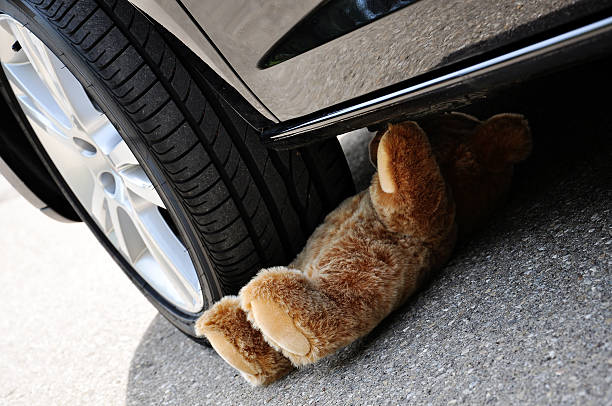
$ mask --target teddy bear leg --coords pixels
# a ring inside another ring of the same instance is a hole
[[[317,296],[314,292],[314,288],[300,271],[283,267],[277,267],[263,270],[245,286],[240,290],[241,305],[252,325],[262,332],[265,339],[270,345],[285,355],[296,365],[306,364],[295,359],[311,353],[311,347],[310,343],[296,319],[295,308],[299,312],[305,308],[310,308],[317,300]]]
[[[329,270],[313,279],[298,270],[279,267],[264,270],[240,291],[241,303],[253,325],[263,332],[264,338],[297,366],[313,363],[366,334],[400,303],[406,281],[399,267],[392,269],[384,262],[371,257],[371,252],[354,253],[351,261]],[[350,247],[346,247],[347,251],[355,251]]]
[[[247,312],[250,322],[264,334],[265,340],[284,354],[295,365],[304,365],[314,362],[337,349],[337,335],[340,331],[345,313],[318,288],[309,277],[297,270],[284,267],[276,267],[261,271],[255,278],[240,291],[241,306]]]
[[[200,336],[205,336],[219,355],[229,364],[240,372],[247,381],[253,385],[266,385],[288,374],[293,368],[289,361],[266,343],[259,331],[254,329],[248,321],[245,313],[240,307],[238,298],[234,296],[227,296],[222,299],[200,317],[196,323],[196,333]]]

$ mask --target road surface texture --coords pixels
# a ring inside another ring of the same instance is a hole
[[[30,208],[4,185],[0,186],[0,327],[0,404],[125,404],[131,405],[344,404],[607,404],[612,403],[612,294],[612,122],[608,104],[596,104],[596,92],[610,93],[609,64],[599,68],[588,68],[507,90],[496,98],[468,108],[482,117],[501,111],[524,112],[532,124],[536,147],[530,160],[518,168],[509,202],[484,229],[459,245],[452,259],[428,287],[383,322],[372,333],[314,366],[303,368],[266,388],[251,388],[209,348],[198,345],[181,334],[153,310],[95,242],[83,225],[57,224]],[[370,174],[365,152],[369,133],[362,131],[342,138],[358,184],[366,185]]]
[[[0,178],[0,405],[118,405],[124,403],[130,361],[141,337],[156,311],[122,273],[120,269],[83,224],[65,224],[56,222],[33,208]]]

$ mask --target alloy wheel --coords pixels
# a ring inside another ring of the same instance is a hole
[[[0,63],[15,95],[35,134],[63,178],[100,229],[138,274],[158,293],[178,309],[190,313],[197,313],[202,309],[204,301],[198,276],[189,254],[178,234],[153,183],[115,127],[90,97],[77,79],[51,51],[33,34],[19,22],[7,15],[0,15]]]

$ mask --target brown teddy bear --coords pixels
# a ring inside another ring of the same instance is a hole
[[[465,114],[451,113],[421,123],[423,129],[413,122],[391,125],[372,140],[370,155],[378,169],[368,189],[345,201],[316,229],[303,250],[291,264],[262,270],[235,296],[226,296],[203,314],[196,324],[196,333],[205,336],[222,358],[239,371],[252,385],[267,384],[287,374],[294,367],[315,362],[371,331],[379,322],[415,292],[430,273],[448,260],[457,238],[457,231],[464,235],[480,224],[503,199],[510,185],[514,163],[524,160],[531,150],[531,137],[527,121],[518,114],[499,114],[483,122]]]

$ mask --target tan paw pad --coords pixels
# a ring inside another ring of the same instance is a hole
[[[296,327],[290,316],[278,305],[274,303],[256,301],[251,302],[252,315],[255,322],[264,335],[268,337],[285,350],[293,354],[304,356],[310,352],[310,344],[307,339]]]
[[[378,175],[381,188],[385,193],[394,193],[397,188],[393,177],[391,156],[388,150],[389,147],[388,142],[388,132],[381,138],[377,153]]]
[[[219,355],[229,364],[233,367],[246,374],[255,375],[257,372],[244,358],[239,352],[226,338],[222,333],[215,331],[207,331],[206,336],[212,346]]]

